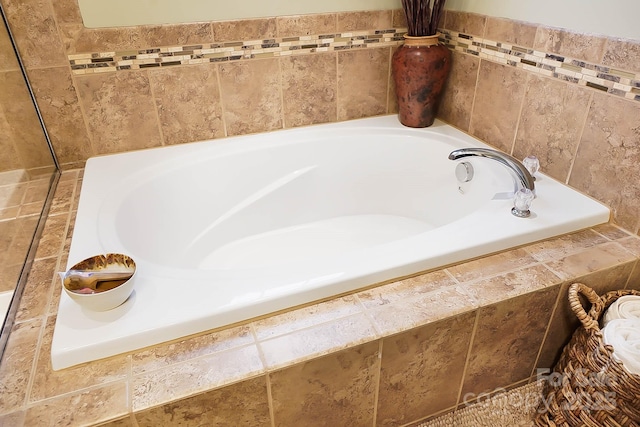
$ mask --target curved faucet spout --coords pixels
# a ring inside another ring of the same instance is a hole
[[[448,158],[451,160],[456,160],[465,157],[474,156],[488,158],[497,161],[505,166],[514,173],[523,187],[528,189],[533,192],[535,189],[534,179],[524,165],[517,159],[505,153],[493,149],[477,148],[463,148],[451,152]]]

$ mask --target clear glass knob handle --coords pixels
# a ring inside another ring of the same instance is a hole
[[[515,195],[514,202],[514,206],[511,211],[513,215],[523,218],[529,217],[531,213],[530,208],[532,202],[534,198],[534,193],[530,190],[526,188],[521,188]]]
[[[534,179],[535,179],[535,175],[538,171],[540,167],[540,163],[537,157],[532,155],[529,156],[528,156],[523,160],[523,164],[525,167],[529,172]]]

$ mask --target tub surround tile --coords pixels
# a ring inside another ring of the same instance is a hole
[[[127,384],[123,381],[96,388],[46,401],[40,405],[31,407],[26,411],[25,426],[51,426],[53,421],[57,425],[90,425],[106,421],[114,417],[125,415],[128,410],[128,401]],[[76,409],[70,411],[70,407]]]
[[[392,10],[382,10],[380,11],[368,11],[342,12],[337,14],[337,32],[343,32],[363,30],[367,30],[373,28],[392,28]]]
[[[99,424],[98,427],[139,427],[135,420],[135,418],[131,415],[126,417],[104,423]]]
[[[469,132],[474,136],[507,153],[511,154],[518,120],[523,100],[527,74],[522,70],[486,61],[481,61]]]
[[[561,259],[573,253],[578,252],[591,247],[606,243],[608,240],[601,235],[595,232],[591,229],[586,229],[577,232],[564,235],[526,246],[525,250],[540,262],[546,262]]]
[[[373,424],[376,388],[379,378],[380,362],[379,343],[372,342],[293,366],[269,374],[275,426],[284,426],[297,425],[303,420],[309,425],[344,426],[369,426]]]
[[[376,426],[399,426],[455,406],[462,381],[463,371],[459,366],[464,366],[468,351],[476,318],[476,311],[471,311],[449,320],[441,321],[389,337],[383,339],[381,373]]]
[[[19,65],[16,58],[6,27],[2,26],[0,29],[0,71],[17,70],[19,69]]]
[[[0,367],[0,391],[2,395],[0,402],[0,414],[6,414],[17,411],[24,407],[29,380],[32,374],[32,367],[38,347],[38,342],[42,327],[42,319],[34,319],[30,321],[15,324],[11,331]]]
[[[60,181],[59,179],[49,211],[50,214],[62,214],[70,212],[73,202],[74,204],[75,192],[79,190],[77,183],[77,180],[68,180]],[[41,196],[43,201],[46,197],[46,192]]]
[[[494,40],[515,45],[522,47],[533,48],[538,27],[539,25],[515,20],[488,16],[486,20],[486,24],[484,36],[485,39]]]
[[[454,278],[460,282],[467,282],[496,275],[510,270],[519,269],[529,265],[537,263],[537,260],[530,255],[526,250],[520,248],[502,252],[497,254],[458,264],[446,269]]]
[[[566,182],[569,176],[569,172],[576,152],[592,94],[589,90],[573,85],[568,85],[558,80],[532,75],[528,79],[525,91],[525,98],[516,137],[513,155],[517,158],[522,159],[529,155],[537,156],[541,164],[541,171],[562,182]]]
[[[438,117],[461,130],[468,131],[470,122],[478,74],[480,59],[473,56],[454,51],[452,53],[452,68],[446,84],[439,110]]]
[[[631,289],[635,290],[640,291],[640,264],[636,261],[628,280],[625,289]]]
[[[143,411],[135,415],[136,427],[149,427],[173,425],[188,426],[228,426],[232,425],[243,426],[271,426],[271,422],[267,397],[267,390],[266,377],[262,376],[198,395],[177,402],[168,404],[155,408]]]
[[[614,39],[609,38],[607,41],[606,47],[602,63],[607,66],[622,70],[640,70],[640,41],[636,40]]]
[[[637,130],[640,126],[640,105],[626,100],[609,97],[603,94],[595,93],[593,98],[570,179],[569,184],[610,206],[614,210],[616,222],[625,229],[637,233],[640,226],[637,213],[639,208],[640,190],[636,184],[640,179],[640,172],[636,166],[640,160],[640,137]]]
[[[40,239],[37,250],[36,249],[35,259],[57,256],[64,242],[68,218],[68,214],[50,215],[46,220],[41,239]]]
[[[154,69],[149,71],[149,78],[159,116],[164,145],[168,145],[213,139],[225,136],[224,124],[222,120],[222,109],[217,80],[217,67],[212,64],[201,64],[181,70],[173,68]]]
[[[407,24],[406,17],[403,10],[401,9],[394,9],[392,12],[392,26],[395,28],[406,28]],[[443,12],[446,14],[446,11]],[[444,20],[444,15],[443,18]]]
[[[445,17],[445,28],[462,33],[479,37],[483,37],[484,36],[487,20],[487,16],[471,13],[462,12],[450,10],[446,10]]]
[[[609,223],[608,224],[598,225],[600,226],[593,227],[593,231],[598,233],[611,240],[620,240],[628,238],[630,235],[630,233],[623,229],[613,224]]]
[[[263,60],[239,63],[225,63],[219,65],[221,96],[227,132],[229,136],[269,131],[283,128],[280,97],[281,73],[277,58]]]
[[[505,385],[528,379],[535,364],[537,353],[529,351],[533,348],[539,348],[542,343],[550,317],[553,311],[559,291],[558,287],[551,287],[527,295],[500,302],[480,309],[474,338],[467,365],[461,395],[462,402],[471,402],[479,393],[492,391]]]
[[[388,48],[375,48],[346,51],[338,53],[337,85],[338,95],[337,99],[338,105],[338,120],[340,121],[381,115],[387,113],[387,84],[389,77],[390,56]]]
[[[251,40],[277,38],[277,22],[276,18],[261,18],[259,19],[249,19],[233,21],[226,21],[212,22],[213,40],[217,41],[240,40]]]
[[[617,243],[610,242],[580,252],[555,261],[547,262],[546,265],[562,278],[568,280],[601,270],[607,266],[617,265],[631,262],[635,260],[634,256]]]
[[[94,154],[108,154],[137,149],[157,147],[162,145],[157,114],[149,85],[148,75],[144,72],[130,72],[132,73],[98,74],[75,77],[76,83],[87,120]]]
[[[604,37],[572,32],[562,29],[540,26],[537,31],[534,46],[535,50],[554,53],[575,58],[580,58],[587,62],[598,63],[602,63],[606,42],[606,38]]]
[[[322,324],[265,340],[260,340],[258,344],[264,359],[266,369],[278,369],[345,349],[357,345],[374,340],[379,336],[368,317],[363,314],[356,314],[330,322]]]
[[[16,316],[15,321],[20,322],[41,317],[46,316],[52,296],[54,275],[57,265],[57,259],[53,258],[48,258],[41,260],[36,260],[32,265],[30,274],[29,274]]]
[[[282,81],[284,126],[286,128],[321,123],[333,122],[337,121],[337,87],[335,78],[337,67],[336,53],[327,53],[329,54],[286,57],[280,58],[280,64],[282,71]]]
[[[328,14],[316,14],[288,16],[281,16],[276,18],[277,32],[277,37],[307,36],[315,34],[332,34],[337,32],[337,15],[333,13]]]
[[[83,22],[82,17],[78,3],[78,0],[57,0],[52,3],[53,11],[58,24],[80,24]]]
[[[638,258],[640,255],[640,240],[636,237],[629,236],[616,241],[624,248]]]

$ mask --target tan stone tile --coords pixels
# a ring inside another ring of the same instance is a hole
[[[626,238],[630,236],[630,233],[623,229],[611,223],[607,223],[593,227],[592,229],[596,232],[611,240],[616,240]]]
[[[512,67],[481,60],[474,105],[470,122],[470,133],[491,145],[506,152],[511,153],[524,92],[527,76],[525,71]]]
[[[486,16],[472,13],[449,10],[446,11],[444,28],[458,32],[479,37],[483,37],[485,29],[487,18]]]
[[[392,426],[403,425],[449,408],[456,404],[477,312],[474,311],[383,339],[380,386],[378,405],[377,425]]]
[[[250,40],[271,39],[277,37],[276,24],[276,18],[262,18],[258,19],[251,19],[227,21],[212,22],[213,38],[216,42],[231,41]]]
[[[62,181],[57,184],[55,193],[49,211],[49,215],[53,215],[67,213],[71,211],[71,206],[73,202],[77,185],[77,181]]]
[[[20,304],[16,316],[16,321],[22,321],[46,316],[48,310],[48,306],[52,297],[53,287],[53,281],[57,279],[56,274],[56,270],[57,262],[56,258],[49,258],[42,260],[36,260],[32,266],[22,295],[20,300]]]
[[[513,155],[521,160],[530,155],[535,155],[541,163],[541,171],[562,182],[566,182],[578,145],[587,113],[592,91],[576,85],[557,80],[531,75],[527,83],[524,102],[516,137]]]
[[[454,51],[452,53],[452,68],[445,87],[438,115],[439,118],[460,129],[468,132],[470,121],[480,61],[477,57]]]
[[[269,59],[220,64],[219,68],[222,100],[224,107],[224,118],[228,135],[239,135],[281,129],[283,125],[282,120],[281,89],[281,75],[277,58]]]
[[[14,185],[9,185],[0,187],[0,206],[6,207],[19,206],[24,200],[25,195],[29,187],[29,183],[21,183]]]
[[[158,345],[134,352],[132,356],[132,371],[134,375],[143,373],[166,367],[173,364],[178,363],[219,352],[251,344],[255,342],[249,326],[241,326],[214,332]]]
[[[138,411],[196,394],[262,374],[264,370],[256,345],[249,345],[220,352],[172,365],[162,369],[133,376],[131,382],[133,410]]]
[[[10,427],[19,427],[24,425],[25,413],[23,410],[18,412],[10,413],[11,414],[0,415],[0,425]]]
[[[25,426],[49,426],[54,419],[56,425],[91,425],[122,416],[128,412],[128,405],[127,384],[123,382],[116,382],[100,388],[96,388],[50,400],[29,408],[26,413]],[[69,409],[76,408],[76,410]]]
[[[633,269],[630,274],[625,289],[632,289],[638,291],[640,291],[640,262],[636,262]],[[619,288],[619,282],[617,285],[618,285]]]
[[[198,45],[204,43],[210,43],[213,39],[213,35],[210,23],[206,22],[192,23],[170,24],[141,26],[140,27],[141,38],[139,42],[138,48],[144,48],[168,46],[183,46]]]
[[[556,260],[581,250],[587,248],[607,242],[607,240],[590,229],[585,229],[577,232],[564,235],[529,245],[525,247],[526,251],[539,261],[544,262]]]
[[[392,27],[392,10],[382,10],[380,11],[366,11],[342,12],[337,14],[337,31],[342,32],[377,29],[386,29]]]
[[[19,49],[22,60],[27,68],[63,65],[67,64],[66,56],[57,29],[50,0],[9,0],[2,3],[8,20],[11,24],[11,29]]]
[[[0,71],[11,70],[15,70],[19,69],[19,65],[12,45],[7,31],[6,26],[2,25],[0,28]]]
[[[176,425],[187,427],[192,426],[229,426],[233,425],[254,426],[263,426],[267,427],[271,425],[268,404],[266,378],[262,376],[257,378],[244,381],[222,388],[201,394],[135,414],[135,418],[139,427],[150,427]]]
[[[607,40],[606,47],[602,63],[610,67],[623,70],[631,71],[636,73],[640,72],[640,41],[636,40],[614,39],[611,38]]]
[[[355,345],[374,340],[377,336],[373,326],[367,317],[363,313],[341,318],[334,321],[317,325],[310,328],[296,331],[285,335],[281,335],[271,339],[258,341],[264,358],[267,369],[277,369],[317,357],[336,352]]]
[[[606,42],[606,38],[599,36],[573,32],[562,29],[540,26],[537,31],[534,45],[534,49],[545,52],[554,53],[589,62],[598,64],[602,62]]]
[[[217,81],[217,67],[213,64],[203,64],[186,67],[150,70],[149,77],[159,116],[165,145],[206,140],[225,136],[219,89]]]
[[[337,18],[336,14],[310,14],[308,15],[282,16],[276,18],[277,26],[277,36],[280,37],[329,34],[334,34],[337,30]]]
[[[461,398],[463,402],[473,400],[479,393],[492,391],[499,387],[528,379],[532,371],[558,296],[559,287],[551,287],[480,309],[477,326],[467,364]]]
[[[504,300],[527,294],[562,282],[553,272],[541,265],[535,265],[526,268],[464,285],[464,287],[470,294],[474,295],[480,306],[497,303]]]
[[[252,324],[258,340],[264,340],[328,322],[362,312],[362,310],[355,297],[351,296],[345,296],[345,297],[333,299],[323,302],[280,314],[267,317]]]
[[[27,185],[22,203],[29,203],[38,202],[42,204],[45,200],[48,194],[50,187],[51,183],[49,178],[45,179],[41,179],[29,181]],[[64,189],[65,183],[59,183],[55,190],[57,191],[58,188]]]
[[[269,374],[275,424],[280,426],[299,425],[302,420],[309,425],[344,426],[359,426],[372,425],[375,402],[375,385],[378,381],[379,361],[379,342],[372,342],[278,371]]]
[[[0,402],[0,413],[7,413],[16,411],[24,407],[27,391],[27,387],[31,373],[42,325],[42,319],[36,319],[29,321],[15,324],[12,329],[0,365],[0,391],[2,395]]]
[[[285,57],[280,59],[283,78],[283,107],[285,128],[293,127],[319,123],[333,122],[337,121],[337,66],[336,53]]]
[[[76,77],[76,86],[87,118],[94,154],[106,154],[160,146],[161,140],[155,104],[150,91],[148,73],[134,71],[89,75]]]
[[[630,252],[637,257],[640,257],[640,239],[636,236],[628,236],[628,237],[620,239],[617,242],[624,248]]]
[[[52,5],[56,20],[59,24],[82,24],[83,22],[79,6],[78,5],[78,0],[57,0],[53,2],[52,1]]]
[[[59,162],[66,163],[81,161],[85,161],[94,154],[91,145],[82,113],[77,92],[72,80],[68,66],[64,67],[30,70],[29,77],[49,135]]]
[[[528,265],[534,264],[538,261],[523,249],[513,249],[515,250],[506,251],[493,255],[481,258],[471,261],[454,265],[446,269],[459,281],[462,282],[467,282],[521,268]]]
[[[5,208],[0,208],[0,221],[9,220],[14,219],[20,215],[21,210],[23,210],[25,205],[21,206],[17,206]],[[34,209],[26,209],[22,215],[23,216],[31,215],[36,214],[40,212],[42,207],[42,203],[37,203]],[[29,204],[28,207],[31,207],[35,204]]]
[[[100,424],[96,427],[138,427],[138,426],[133,415],[131,415],[126,417]]]
[[[640,125],[640,104],[629,100],[619,99],[606,94],[594,93],[593,98],[569,182],[570,185],[584,192],[611,207],[614,212],[614,219],[617,224],[634,233],[638,231],[639,223],[638,213],[640,197],[640,188],[636,184],[640,179],[640,170],[636,166],[640,161],[640,141],[637,130]]]
[[[14,143],[14,138],[3,138],[0,142],[0,161],[3,165],[3,169],[10,170],[15,170],[24,169],[24,166]],[[4,135],[11,135],[12,133],[11,125],[1,108],[0,110],[0,132]],[[4,77],[0,75],[0,81],[4,81]],[[0,72],[0,74],[4,74],[4,72]]]
[[[347,120],[385,114],[387,106],[387,100],[390,66],[390,48],[364,48],[351,51],[338,52],[338,121]]]
[[[534,45],[536,33],[538,25],[515,20],[488,16],[486,23],[486,29],[484,34],[484,38],[494,41],[517,45],[523,47],[532,48]]]
[[[100,28],[93,29],[85,28],[82,24],[70,23],[63,23],[59,25],[62,41],[68,54],[91,52],[102,52],[117,51],[136,50],[145,47],[141,41],[140,27]]]
[[[391,12],[393,12],[392,19],[392,24],[394,28],[406,28],[407,26],[406,17],[403,10],[401,9],[395,9]]]
[[[37,361],[34,370],[33,382],[28,402],[33,403],[53,397],[69,393],[89,387],[102,385],[113,382],[125,380],[131,368],[130,356],[121,355],[75,366],[54,372],[51,365],[51,345],[55,323],[55,316],[49,316],[47,320],[45,331],[43,336]]]
[[[626,263],[624,264],[589,274],[566,283],[561,288],[557,306],[553,315],[537,364],[537,368],[544,369],[553,367],[557,361],[564,347],[569,341],[575,330],[580,324],[576,315],[572,310],[568,298],[568,290],[570,283],[581,282],[593,289],[599,296],[607,292],[613,290],[623,289],[635,263]],[[586,299],[582,299],[583,305],[587,310],[589,306]]]
[[[68,213],[63,214],[49,216],[46,220],[42,235],[39,241],[35,256],[35,259],[46,258],[58,255],[63,244],[67,227]]]
[[[573,280],[578,277],[617,265],[635,261],[635,257],[621,246],[617,243],[612,242],[599,245],[574,254],[558,260],[547,263],[548,267],[565,280]]]

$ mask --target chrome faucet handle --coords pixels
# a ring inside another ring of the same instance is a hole
[[[530,190],[526,188],[522,188],[515,193],[514,202],[514,206],[511,211],[513,215],[518,217],[523,218],[529,217],[531,213],[530,208],[532,202],[534,198],[534,193]]]
[[[540,167],[540,163],[537,157],[533,155],[530,155],[523,159],[522,163],[529,172],[534,180],[536,179],[535,175],[538,171]]]

